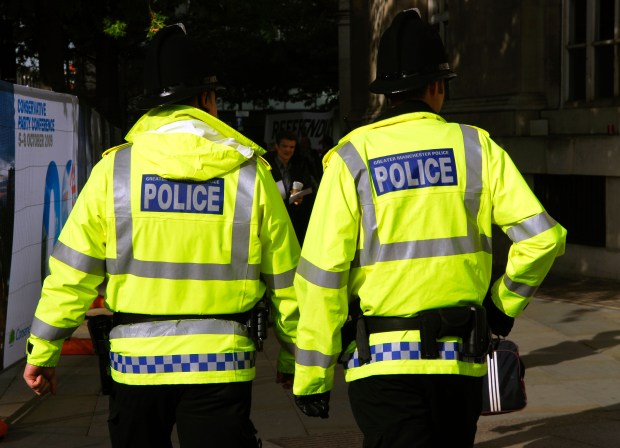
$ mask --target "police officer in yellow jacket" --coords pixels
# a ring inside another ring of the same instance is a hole
[[[438,113],[443,105],[446,81],[455,76],[448,64],[443,44],[437,33],[413,9],[400,12],[380,39],[377,78],[370,84],[370,91],[386,95],[391,107],[378,121],[352,131],[326,156],[325,171],[312,214],[295,279],[300,312],[297,340],[294,392],[297,405],[306,415],[327,417],[336,361],[343,362],[353,414],[364,435],[364,447],[472,447],[482,403],[482,377],[486,374],[485,355],[489,344],[485,307],[493,333],[505,335],[511,331],[513,319],[521,313],[548,272],[555,258],[564,252],[566,231],[546,213],[507,154],[484,131],[475,127],[447,122]],[[491,246],[492,224],[499,226],[512,240],[506,271],[490,288],[492,263]],[[352,336],[348,338],[349,321],[355,323]]]
[[[265,150],[217,119],[216,80],[208,70],[208,55],[190,39],[181,24],[163,28],[149,45],[145,62],[145,92],[140,106],[151,109],[128,132],[126,145],[110,150],[94,168],[60,236],[50,261],[51,274],[45,280],[27,348],[26,382],[38,395],[56,391],[55,369],[63,342],[81,323],[101,284],[106,281],[105,306],[114,312],[109,338],[111,375],[114,381],[110,399],[109,429],[113,447],[171,447],[170,435],[175,423],[182,447],[259,447],[250,415],[251,383],[255,376],[256,349],[246,324],[253,309],[266,293],[274,309],[275,332],[283,347],[277,368],[282,374],[294,373],[294,344],[298,313],[293,284],[300,248],[282,200],[265,161],[259,157]]]

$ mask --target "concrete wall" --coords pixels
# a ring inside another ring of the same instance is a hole
[[[620,279],[620,195],[620,135],[555,135],[545,137],[505,137],[497,140],[509,153],[521,171],[529,174],[544,173],[553,174],[602,176],[606,177],[605,188],[606,231],[605,237],[606,247],[600,248],[569,244],[566,253],[554,266],[555,271],[570,274],[577,274],[605,278]],[[592,202],[603,198],[591,197]],[[575,207],[579,208],[580,204],[575,202]],[[571,226],[565,225],[569,232]]]

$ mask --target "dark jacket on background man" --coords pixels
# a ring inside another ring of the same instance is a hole
[[[272,175],[281,191],[284,200],[296,234],[300,244],[304,243],[303,242],[313,205],[316,192],[313,181],[312,168],[300,154],[296,152],[291,158],[287,167],[279,160],[275,151],[271,151],[266,153],[263,157],[271,166]],[[289,199],[291,195],[290,188],[286,186],[286,171],[288,171],[290,184],[296,181],[300,182],[304,185],[304,189],[309,188],[313,188],[312,193],[304,196],[300,204],[289,203]]]

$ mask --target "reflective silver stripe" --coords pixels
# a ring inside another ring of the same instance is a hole
[[[369,173],[366,165],[358,152],[350,141],[337,151],[354,179],[362,209],[362,226],[364,233],[364,249],[358,250],[351,265],[352,268],[370,265],[377,262],[456,255],[480,252],[492,253],[492,246],[491,237],[481,233],[477,225],[477,218],[479,210],[482,191],[482,151],[478,131],[468,126],[461,125],[465,150],[466,162],[466,184],[464,201],[468,217],[467,222],[467,235],[458,237],[381,244],[378,236],[376,210],[373,200]]]
[[[224,280],[243,279],[248,278],[254,280],[258,280],[260,276],[260,265],[248,265],[249,255],[251,226],[250,225],[253,206],[253,201],[256,178],[256,159],[242,164],[239,169],[239,176],[235,204],[235,210],[233,220],[230,274],[220,279]]]
[[[256,162],[252,158],[240,166],[239,180],[236,195],[232,234],[231,264],[176,263],[138,260],[134,258],[132,237],[133,231],[133,223],[131,213],[130,177],[131,167],[131,146],[116,151],[114,166],[114,203],[117,243],[116,259],[107,259],[107,271],[111,274],[130,274],[142,277],[151,278],[206,280],[259,280],[260,266],[256,264],[249,264],[250,219],[253,207],[253,197],[256,178]]]
[[[58,241],[52,254],[54,258],[75,269],[90,274],[105,277],[105,260],[95,258],[77,251],[63,244],[62,242]]]
[[[467,180],[464,199],[468,218],[468,237],[473,243],[471,251],[461,253],[470,253],[482,251],[488,253],[492,253],[492,241],[491,237],[482,234],[477,224],[477,219],[480,208],[480,204],[483,187],[482,176],[482,150],[478,131],[474,128],[461,124],[460,127],[463,134],[463,138],[466,160],[466,176]]]
[[[302,365],[310,367],[317,367],[328,368],[331,366],[335,365],[337,359],[337,355],[332,356],[326,355],[314,350],[310,350],[300,349],[298,346],[295,351],[295,359],[296,363]]]
[[[68,328],[61,328],[50,325],[42,321],[35,316],[32,323],[30,330],[31,334],[40,338],[48,341],[63,340],[70,337],[73,333],[79,326]]]
[[[533,297],[537,290],[539,286],[533,286],[518,282],[516,282],[509,278],[508,275],[504,275],[503,282],[506,288],[511,291],[524,297]]]
[[[429,240],[425,240],[383,244],[377,261],[389,261],[404,260],[422,258],[428,258],[436,256],[447,256],[478,252],[479,251],[490,252],[490,244],[487,239],[483,238],[479,240],[471,236],[462,236],[464,237],[442,238]]]
[[[358,195],[362,209],[362,227],[364,231],[364,249],[360,249],[355,256],[355,260],[352,262],[353,267],[373,264],[377,258],[377,252],[380,247],[380,243],[377,232],[377,222],[375,205],[373,200],[369,174],[366,165],[352,143],[348,142],[338,152],[351,174],[355,182]]]
[[[513,242],[519,242],[528,239],[554,227],[558,223],[546,212],[542,212],[508,229],[506,233]]]
[[[130,184],[131,152],[131,146],[116,151],[115,155],[113,179],[114,199],[115,226],[116,232],[116,260],[108,259],[107,269],[110,274],[122,274],[131,272],[129,264],[134,259],[132,237],[133,231],[132,226]]]
[[[236,335],[248,337],[247,327],[237,322],[214,319],[188,320],[149,322],[127,325],[120,325],[113,328],[110,333],[110,339],[127,338],[144,338],[170,336],[177,336],[215,334]]]
[[[293,286],[294,279],[295,273],[295,268],[281,274],[268,274],[262,273],[261,276],[265,282],[272,290],[288,288]]]
[[[478,133],[476,130],[468,126],[460,125],[463,135],[466,158],[466,174],[467,182],[465,192],[465,197],[466,209],[471,218],[470,221],[476,222],[480,206],[480,199],[482,191],[482,159],[481,148]]]
[[[318,286],[326,288],[339,289],[347,285],[348,281],[349,271],[343,272],[332,272],[323,270],[302,257],[299,262],[297,269],[297,272],[305,279]]]

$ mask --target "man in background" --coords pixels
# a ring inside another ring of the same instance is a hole
[[[297,147],[298,143],[298,138],[295,132],[287,130],[277,133],[273,151],[266,153],[264,157],[271,165],[273,177],[277,184],[292,222],[299,243],[303,244],[316,193],[316,189],[313,185],[313,168],[311,163],[304,157]],[[291,201],[291,195],[307,189],[308,194]]]

